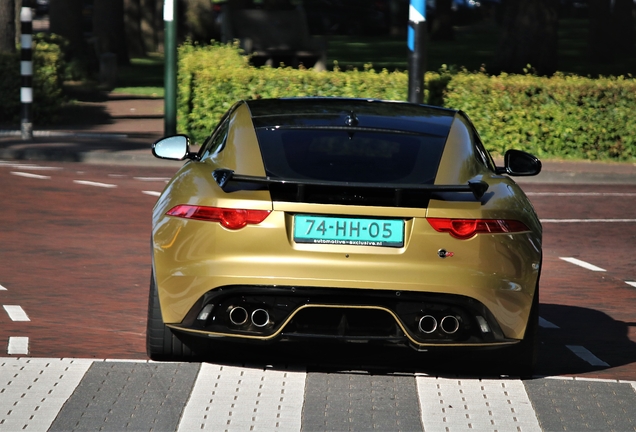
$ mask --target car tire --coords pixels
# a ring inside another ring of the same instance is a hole
[[[185,336],[177,334],[164,323],[162,317],[154,274],[151,274],[148,308],[146,339],[146,346],[147,354],[151,360],[166,361],[177,361],[190,360],[194,357],[194,353],[190,347],[185,343]]]
[[[521,342],[512,348],[512,351],[506,361],[507,367],[505,368],[508,375],[520,377],[522,379],[528,379],[532,378],[538,359],[538,351],[539,345],[538,341],[539,313],[539,292],[537,287],[534,297],[525,334]]]

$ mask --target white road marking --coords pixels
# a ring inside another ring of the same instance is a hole
[[[636,223],[636,219],[540,219],[541,223]]]
[[[49,176],[39,175],[31,173],[19,172],[11,171],[10,173],[17,176],[29,178],[38,179],[51,179],[51,177]]]
[[[12,162],[4,161],[0,161],[0,167],[4,167],[15,168],[19,167],[20,168],[25,168],[25,169],[29,168],[38,167],[38,165],[28,164],[24,164]]]
[[[30,321],[26,313],[21,306],[15,305],[3,305],[3,307],[9,316],[12,321]]]
[[[29,352],[29,337],[9,337],[7,352],[7,354],[12,355],[27,355]]]
[[[636,281],[624,281],[629,285],[635,287],[636,287]]]
[[[162,177],[132,177],[136,180],[148,182],[166,182],[170,180],[170,178]]]
[[[215,430],[237,431],[260,430],[301,431],[301,420],[306,373],[289,371],[284,386],[280,386],[280,371],[261,371],[210,364],[202,364],[186,407],[170,407],[177,416],[181,412],[180,428],[185,429],[189,423],[194,426],[188,430],[210,430],[213,423],[231,420]],[[523,431],[541,430],[536,414],[523,381],[514,379],[444,379],[415,375],[420,406],[418,414],[425,423],[426,431],[488,430]],[[129,361],[118,359],[69,359],[14,357],[0,357],[0,431],[47,431],[79,385],[92,385],[82,382],[92,364],[107,361],[122,363]],[[538,380],[589,381],[581,377],[549,376]],[[130,366],[113,364],[114,373],[130,374]],[[631,385],[636,392],[636,382],[619,380],[597,380],[601,382]],[[194,405],[208,406],[210,410],[205,412],[195,409]],[[236,375],[236,369],[247,371],[241,378]],[[201,391],[203,395],[215,399],[213,403],[200,397]],[[212,382],[218,386],[205,388],[205,382]],[[155,363],[145,360],[129,360],[136,363]],[[250,408],[254,409],[241,418],[242,411]],[[388,398],[392,395],[386,393],[387,403],[396,403]],[[214,418],[218,411],[222,412],[222,418]],[[110,408],[106,405],[99,405],[104,411]],[[279,425],[270,425],[273,417]],[[382,389],[376,389],[377,395],[382,396]],[[564,411],[564,415],[581,413]],[[473,425],[473,429],[467,429],[466,424]],[[84,415],[91,416],[90,409]],[[167,418],[174,418],[171,413]]]
[[[600,366],[609,367],[610,365],[600,359],[588,350],[582,346],[565,345],[566,347],[572,351],[576,355],[593,366]]]
[[[78,180],[73,180],[74,183],[82,185],[92,186],[106,188],[115,188],[118,186],[116,185],[90,181]]]
[[[22,170],[43,171],[47,171],[62,170],[62,168],[60,167],[49,167],[45,166],[29,165],[17,165],[17,164],[12,167],[23,169]]]
[[[3,287],[5,286],[0,285],[0,291],[3,290],[7,290],[7,288]]]
[[[152,196],[156,196],[157,197],[161,195],[161,193],[160,192],[152,191],[142,191],[142,193]]]
[[[560,327],[548,321],[541,317],[539,317],[539,326],[543,328],[554,329],[559,329]]]
[[[526,192],[526,196],[585,196],[596,197],[601,196],[624,197],[629,197],[636,196],[636,193],[615,193],[593,192]]]
[[[605,272],[606,270],[581,260],[575,258],[565,257],[560,257],[560,259],[582,267],[592,271],[601,272]]]
[[[306,376],[306,372],[279,370],[270,368],[260,369],[203,363],[180,421],[177,431],[209,430],[213,431],[228,430],[300,431]]]
[[[416,376],[417,391],[420,403],[422,425],[426,431],[466,431],[470,430],[487,431],[542,431],[524,385],[521,380],[439,378]]]
[[[31,358],[10,358],[0,358],[0,407],[6,408],[0,412],[0,431],[47,431],[66,402],[75,390],[85,375],[92,362],[91,360],[69,359]]]

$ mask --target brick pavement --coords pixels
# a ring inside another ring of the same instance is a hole
[[[19,125],[0,125],[0,159],[21,160],[37,160],[154,166],[172,164],[155,158],[150,154],[150,144],[163,136],[163,99],[110,94],[95,100],[82,101],[65,110],[56,124],[39,126],[34,124],[34,139],[30,141],[22,141],[19,131]]]

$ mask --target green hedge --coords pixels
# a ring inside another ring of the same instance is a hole
[[[481,74],[460,73],[452,77],[445,92],[444,102],[446,106],[464,110],[474,122],[489,150],[500,154],[512,147],[528,151],[540,157],[554,157],[575,159],[636,161],[636,80],[620,78],[591,79],[582,77],[557,75],[551,78],[514,75],[488,76]]]
[[[508,148],[523,149],[544,158],[551,157],[578,159],[632,161],[636,160],[636,90],[636,80],[623,78],[592,79],[573,76],[538,77],[530,75],[512,75],[490,76],[480,73],[442,71],[426,74],[426,103],[463,110],[472,118],[488,150],[500,155]],[[320,72],[287,68],[256,68],[249,66],[237,47],[217,45],[205,47],[187,44],[179,50],[178,103],[178,129],[200,142],[210,133],[223,113],[236,101],[242,99],[302,96],[336,96],[400,100],[406,100],[408,75],[403,72],[376,72],[370,66],[364,70]]]
[[[202,141],[217,123],[221,115],[237,101],[241,99],[249,99],[306,96],[329,96],[362,97],[396,100],[404,99],[406,95],[407,77],[404,73],[375,72],[371,69],[363,71],[349,71],[317,72],[313,70],[285,68],[256,68],[249,66],[245,57],[240,55],[238,47],[218,45],[210,47],[203,47],[187,44],[179,48],[178,100],[178,115],[177,126],[180,131],[188,133],[195,141]]]
[[[63,102],[62,77],[64,66],[62,47],[64,42],[60,37],[53,35],[38,34],[34,36],[33,51],[33,64],[34,68],[33,85],[34,102],[32,106],[33,122],[37,124],[47,124],[53,122]],[[19,128],[21,103],[20,98],[21,79],[20,70],[20,57],[19,52],[15,54],[0,54],[0,101],[0,123],[9,125]]]

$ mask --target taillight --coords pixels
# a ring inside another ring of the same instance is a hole
[[[459,239],[468,239],[478,234],[513,233],[518,232],[529,231],[529,229],[524,223],[514,220],[484,219],[462,219],[440,218],[427,218],[428,221],[435,230],[439,232],[447,232],[453,237]]]
[[[172,216],[203,221],[219,222],[224,227],[234,230],[242,228],[248,224],[260,224],[270,214],[270,210],[254,210],[236,209],[186,205],[177,205],[165,214]]]

